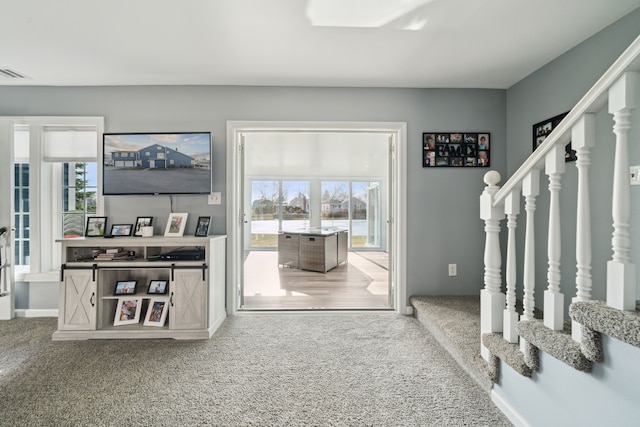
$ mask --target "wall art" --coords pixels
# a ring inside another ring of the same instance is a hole
[[[423,134],[423,167],[490,167],[490,133],[482,133],[476,132],[472,133],[454,132],[428,132]]]
[[[569,112],[564,113],[540,122],[533,125],[533,152],[538,148],[547,137],[557,126],[568,113]],[[576,155],[576,151],[572,149],[570,141],[565,147],[565,161],[568,162],[577,160]]]

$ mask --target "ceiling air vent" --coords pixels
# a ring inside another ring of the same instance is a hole
[[[19,79],[23,79],[28,78],[28,77],[6,67],[0,67],[0,78]]]

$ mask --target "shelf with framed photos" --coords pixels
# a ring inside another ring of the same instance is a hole
[[[53,340],[144,338],[209,339],[226,318],[225,283],[225,256],[226,236],[175,238],[155,237],[149,238],[123,237],[116,239],[98,239],[92,238],[59,240],[62,246],[61,275],[60,281],[58,329],[53,335]],[[166,258],[160,254],[170,254],[188,247],[197,247],[202,258],[198,260]],[[103,253],[112,249],[120,253],[136,252],[130,258],[119,260],[104,260],[91,256],[96,251]]]

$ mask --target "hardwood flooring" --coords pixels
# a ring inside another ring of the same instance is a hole
[[[388,283],[388,255],[383,252],[348,252],[348,262],[342,264],[326,273],[322,273],[278,266],[278,251],[251,251],[245,260],[244,275],[244,303],[241,309],[246,310],[320,310],[343,309],[390,309]]]

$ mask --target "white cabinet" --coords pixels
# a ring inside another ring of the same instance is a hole
[[[225,262],[226,236],[212,236],[207,237],[185,237],[177,238],[161,237],[143,238],[139,237],[64,239],[59,241],[62,245],[61,279],[59,291],[59,314],[58,329],[53,335],[53,340],[145,338],[209,339],[226,318],[225,297]],[[136,306],[140,313],[139,322],[114,325],[118,302],[124,299],[137,301]],[[168,313],[165,323],[148,326],[143,321],[153,299],[167,302]],[[113,295],[117,281],[137,281],[136,294]],[[167,281],[167,294],[147,294],[150,280]],[[102,254],[109,251],[123,254],[110,260]]]

